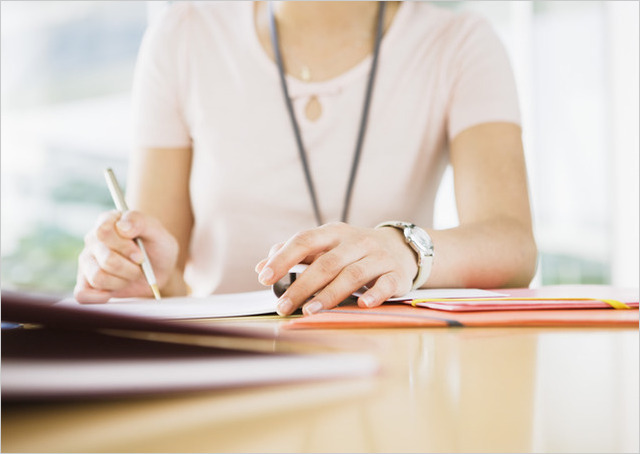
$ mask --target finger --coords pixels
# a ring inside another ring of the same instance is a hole
[[[383,261],[378,258],[372,256],[368,256],[347,266],[325,287],[319,292],[307,303],[303,307],[303,313],[309,315],[324,309],[332,308],[339,304],[356,291],[379,276],[389,272],[389,262]]]
[[[111,297],[111,292],[107,291],[98,290],[88,287],[86,288],[78,288],[74,289],[74,296],[77,302],[84,304],[99,304],[106,303]]]
[[[76,284],[73,291],[74,297],[79,303],[106,303],[111,297],[111,292],[93,289],[84,277],[80,265],[78,268]]]
[[[389,272],[382,275],[375,281],[374,285],[359,297],[358,304],[361,307],[375,307],[380,305],[390,298],[402,294],[406,293],[405,289],[406,285],[402,286],[398,272]]]
[[[256,265],[255,270],[256,273],[260,273],[264,267],[268,260],[269,259],[263,259]]]
[[[314,229],[300,232],[295,235],[289,240],[275,254],[270,257],[260,272],[258,279],[264,285],[271,285],[283,277],[288,271],[293,266],[304,261],[309,256],[330,249],[338,245],[339,233],[334,229],[321,227]]]
[[[122,256],[118,252],[108,248],[104,243],[97,243],[88,249],[96,260],[101,269],[110,274],[127,280],[135,280],[141,275],[141,269],[138,263],[134,263],[131,259]]]
[[[101,268],[93,255],[85,249],[81,253],[79,257],[79,265],[82,270],[83,276],[92,288],[99,290],[117,290],[125,287],[130,284],[130,281],[121,278],[110,274],[106,272]]]
[[[97,244],[104,244],[107,248],[117,252],[122,256],[130,258],[135,263],[140,263],[142,260],[142,255],[140,250],[136,244],[131,239],[123,237],[119,234],[116,228],[116,224],[120,218],[120,213],[109,212],[102,216],[98,224],[85,238],[85,243],[88,248],[92,248]]]
[[[276,253],[283,247],[285,243],[283,242],[281,242],[276,244],[271,247],[269,253],[268,252],[268,257],[271,257]]]
[[[278,305],[278,313],[282,309],[281,315],[287,315],[292,312],[318,291],[334,280],[339,275],[363,257],[364,253],[359,249],[352,246],[347,246],[341,245],[322,255],[315,261],[309,265],[307,269],[299,275],[296,279],[282,296],[281,301]]]
[[[111,210],[104,212],[99,215],[94,226],[96,228],[102,224],[107,222],[114,223],[118,221],[122,215],[122,212],[115,210]]]
[[[256,273],[260,273],[264,267],[270,257],[272,256],[285,245],[281,242],[276,244],[271,247],[269,252],[267,258],[262,260],[256,265],[255,269]]]

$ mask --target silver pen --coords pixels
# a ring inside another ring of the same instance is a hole
[[[104,173],[110,193],[117,209],[122,212],[129,211],[123,193],[111,168],[107,168]],[[143,258],[141,265],[140,265],[147,281],[149,284],[156,300],[160,300],[161,297],[154,272],[142,241],[140,238],[135,238],[134,240],[142,252]]]

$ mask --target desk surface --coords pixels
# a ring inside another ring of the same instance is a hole
[[[442,328],[432,329],[330,330],[322,333],[348,344],[367,342],[382,364],[381,374],[371,378],[195,393],[187,395],[101,401],[36,404],[5,404],[2,408],[2,452],[13,452],[459,452],[639,452],[639,333],[637,329]],[[277,329],[278,321],[258,318],[247,322]]]

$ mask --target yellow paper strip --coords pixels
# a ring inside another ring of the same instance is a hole
[[[510,297],[508,298],[452,298],[430,299],[416,299],[411,301],[412,306],[416,307],[417,303],[440,302],[460,302],[471,301],[475,302],[482,301],[497,301],[504,302],[531,301],[538,301],[542,302],[547,301],[596,301],[605,302],[615,309],[632,309],[627,305],[617,300],[608,299],[586,298],[553,298],[517,297]]]

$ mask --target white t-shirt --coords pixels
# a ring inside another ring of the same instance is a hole
[[[254,271],[255,264],[267,255],[271,245],[289,238],[294,232],[315,227],[313,211],[292,128],[280,86],[277,66],[263,50],[256,33],[252,2],[175,2],[150,27],[142,43],[134,84],[135,146],[157,148],[194,148],[190,184],[192,208],[195,220],[185,278],[196,295],[261,289]],[[383,38],[366,134],[351,203],[349,223],[372,227],[385,220],[406,220],[429,229],[432,225],[435,194],[448,159],[448,142],[460,132],[473,125],[492,121],[520,122],[516,88],[504,47],[486,21],[469,13],[460,14],[425,3],[403,2]],[[346,73],[325,82],[306,82],[286,76],[308,158],[324,221],[339,221],[351,167],[371,58],[366,59]],[[320,118],[314,122],[307,119],[303,109],[311,96],[317,96],[323,110]]]

